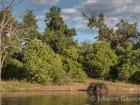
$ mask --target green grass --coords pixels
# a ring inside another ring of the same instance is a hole
[[[46,88],[50,88],[51,90],[51,86],[53,89],[54,87],[56,88],[58,86],[57,90],[58,89],[59,91],[59,87],[58,85],[50,84],[44,85],[36,84],[32,84],[22,81],[8,81],[6,82],[1,82],[1,84],[0,91],[4,92],[9,91],[32,91],[41,90],[45,90]],[[89,87],[88,86],[91,82],[100,83],[104,83],[113,88],[119,87],[117,88],[121,89],[122,87],[122,89],[126,88],[130,88],[132,87],[137,88],[135,87],[140,88],[140,85],[136,85],[123,82],[118,82],[120,81],[114,82],[113,82],[101,80],[89,79],[91,80],[87,80],[84,82],[72,82],[68,84],[62,85],[64,86],[71,87],[71,85],[79,85],[76,87],[78,87],[82,86],[80,87],[85,88],[85,86]]]
[[[2,82],[1,84],[1,88],[0,91],[25,91],[29,89],[29,90],[32,89],[37,88],[35,87],[39,87],[42,85],[36,84],[31,84],[21,81],[10,81],[6,82]]]

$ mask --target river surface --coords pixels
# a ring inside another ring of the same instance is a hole
[[[61,92],[55,91],[50,91],[48,92],[16,92],[4,93],[0,93],[0,105],[140,105],[140,95],[119,95],[121,94],[115,95],[106,95],[98,93],[91,93],[70,91],[65,91]]]

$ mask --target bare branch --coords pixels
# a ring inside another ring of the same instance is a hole
[[[18,0],[12,0],[8,5],[3,7],[2,10],[10,10],[11,9],[17,5],[21,4],[24,0],[20,0],[19,2],[15,2]]]
[[[0,27],[2,28],[6,18],[6,13],[5,15],[4,11],[2,11],[3,15],[2,13],[3,17],[2,22],[1,21],[1,26]]]
[[[13,20],[10,25],[10,29],[9,32],[11,35],[12,31],[12,27],[14,23],[14,20]]]
[[[18,1],[20,2],[15,2],[18,0],[13,0],[8,4],[9,5],[1,8],[0,7],[0,11],[2,16],[1,19],[2,17],[0,24],[0,83],[1,81],[1,70],[3,66],[4,61],[7,55],[6,50],[11,47],[19,47],[16,44],[18,41],[17,35],[20,30],[21,29],[17,28],[19,27],[13,24],[17,21],[15,21],[13,15],[11,14],[10,13],[13,7],[21,3],[23,0]],[[6,36],[7,33],[11,34],[9,35],[11,36]]]
[[[2,56],[1,63],[1,67],[3,67],[4,61],[7,55],[7,52],[6,54]]]
[[[4,25],[5,26],[10,22],[11,18],[10,15]]]

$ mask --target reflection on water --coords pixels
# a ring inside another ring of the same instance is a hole
[[[93,92],[94,91],[89,91],[87,92],[90,100],[96,102],[102,101],[100,100],[103,99],[103,98],[108,96],[108,93],[106,92],[95,91]]]
[[[109,95],[108,94],[98,93],[88,93],[88,94],[85,92],[55,92],[50,91],[48,92],[37,92],[31,93],[27,92],[19,93],[0,93],[1,98],[0,100],[1,104],[0,105],[140,105],[140,101],[109,101],[103,100],[105,101],[98,100],[101,99],[103,97],[109,97]],[[136,94],[135,97],[138,97]]]

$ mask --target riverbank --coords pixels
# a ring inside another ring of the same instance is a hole
[[[129,93],[140,93],[140,85],[128,84],[129,83],[118,82],[114,82],[116,83],[112,82],[105,81],[95,80],[89,80],[83,83],[70,83],[66,85],[53,85],[49,84],[49,85],[31,84],[23,82],[13,81],[5,82],[1,82],[1,87],[0,92],[5,92],[22,91],[85,91],[90,83],[93,81],[96,83],[101,82],[105,83],[107,86],[109,91],[113,93],[116,92],[123,93],[121,92],[126,93],[124,92]]]

